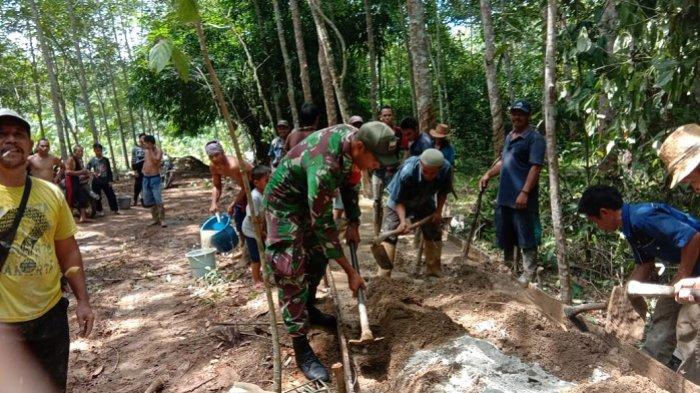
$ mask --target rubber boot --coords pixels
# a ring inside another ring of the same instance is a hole
[[[328,329],[333,330],[337,328],[337,321],[335,316],[321,312],[315,305],[317,288],[319,286],[315,285],[309,284],[309,296],[307,300],[307,310],[309,317],[309,323],[313,325]]]
[[[537,268],[536,255],[537,257],[537,248],[522,250],[522,254],[523,272],[518,279],[518,281],[523,287],[527,287],[531,281]]]
[[[164,206],[159,206],[158,211],[158,216],[159,214],[158,221],[160,223],[161,227],[167,227],[167,224],[165,224],[165,211]]]
[[[442,245],[442,241],[430,241],[424,240],[424,248],[426,264],[426,275],[429,277],[442,277],[441,257]]]
[[[382,245],[385,250],[388,257],[393,266],[395,262],[396,250],[396,245],[388,242],[382,242]],[[378,276],[383,277],[391,277],[392,269],[384,269],[380,267],[378,269]]]
[[[292,337],[296,363],[298,367],[309,380],[320,380],[324,382],[329,382],[330,380],[328,371],[323,365],[313,351],[306,336]]]
[[[160,224],[159,215],[160,217],[159,207],[156,205],[155,205],[150,208],[151,214],[153,221],[152,225],[158,225]]]

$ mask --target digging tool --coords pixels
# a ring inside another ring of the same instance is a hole
[[[675,289],[673,286],[669,286],[642,282],[632,280],[627,283],[627,293],[631,295],[635,295],[649,297],[675,297]],[[689,290],[693,297],[700,298],[700,289],[693,288]]]
[[[393,269],[393,263],[381,243],[389,237],[395,235],[401,234],[402,232],[398,230],[394,230],[382,233],[376,237],[371,245],[371,251],[377,264],[384,269]],[[432,215],[430,215],[410,225],[405,230],[410,230],[423,225],[432,219]]]
[[[476,229],[478,221],[480,214],[481,204],[483,195],[487,187],[484,187],[480,189],[477,199],[475,211],[470,230],[468,235],[466,244],[463,251],[463,256],[468,257],[471,246]]]
[[[360,345],[364,345],[373,343],[384,339],[384,337],[375,338],[370,328],[366,309],[364,292],[363,288],[359,288],[357,293],[358,305],[358,310],[360,319],[361,331],[361,335],[359,339],[355,340],[349,340],[349,344]],[[360,273],[360,269],[356,249],[356,245],[352,243],[349,245],[352,265],[358,274]]]

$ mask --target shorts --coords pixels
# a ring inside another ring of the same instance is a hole
[[[333,209],[338,210],[344,210],[344,207],[341,196],[339,194],[335,196],[333,200]]]
[[[144,207],[150,207],[156,205],[162,207],[163,203],[161,181],[160,175],[148,176],[144,175],[143,180],[142,194],[143,202]]]
[[[536,232],[539,221],[539,213],[527,210],[518,210],[505,206],[497,206],[495,211],[496,234],[499,247],[504,250],[511,249],[516,246],[523,250],[536,248],[539,244],[538,238]]]
[[[244,235],[246,245],[249,252],[250,262],[253,263],[260,263],[260,256],[258,248],[256,239],[251,237],[245,236]]]
[[[247,214],[246,210],[247,204],[245,201],[241,203],[235,203],[233,211],[233,216],[236,230],[242,235],[242,228],[243,222]]]

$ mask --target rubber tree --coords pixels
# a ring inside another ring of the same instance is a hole
[[[336,104],[331,76],[328,67],[325,55],[323,50],[319,47],[318,54],[318,62],[321,79],[325,105],[326,109],[327,121],[330,126],[338,122],[337,115]]]
[[[378,81],[376,63],[376,52],[374,38],[373,22],[372,13],[371,0],[363,0],[366,24],[368,55],[368,63],[370,75],[370,105],[372,116],[376,116],[378,112]]]
[[[343,87],[343,73],[338,73],[333,54],[332,48],[326,27],[326,23],[331,22],[324,16],[320,0],[307,0],[315,23],[318,39],[320,49],[323,53],[325,64],[324,68],[328,70],[336,97],[341,116],[341,121],[347,121],[350,115],[349,108]],[[345,53],[340,54],[344,57]]]
[[[41,24],[40,15],[36,0],[28,0],[36,32],[36,35],[44,62],[49,80],[52,102],[52,107],[54,115],[54,120],[56,127],[56,131],[59,142],[61,156],[64,160],[68,157],[64,135],[63,117],[60,106],[60,97],[57,78],[53,61]]]
[[[92,109],[89,93],[89,88],[85,72],[85,69],[83,61],[82,49],[80,43],[80,31],[76,21],[74,0],[67,0],[68,6],[68,14],[70,22],[70,26],[72,31],[72,39],[75,52],[80,90],[83,102],[86,112],[88,118],[88,122],[93,140],[93,143],[97,143],[99,139],[99,135],[95,120],[94,113]]]
[[[309,69],[303,35],[299,5],[297,0],[289,0],[289,4],[292,20],[297,54],[299,65],[301,82],[304,99],[305,102],[312,102],[313,100],[309,74]]]
[[[480,0],[480,7],[485,47],[484,62],[489,100],[490,111],[492,119],[492,141],[495,157],[499,156],[502,150],[505,137],[503,115],[500,93],[497,77],[497,69],[495,59],[496,48],[495,47],[495,34],[492,22],[492,9],[490,0]]]
[[[562,220],[562,211],[559,180],[559,170],[556,131],[555,106],[557,98],[556,79],[556,46],[557,0],[547,0],[547,25],[544,82],[544,114],[547,146],[546,150],[548,159],[550,188],[549,193],[551,209],[553,231],[555,236],[555,244],[561,291],[560,297],[563,302],[567,303],[571,302],[569,265],[566,259],[565,235]]]
[[[245,162],[236,133],[238,125],[230,114],[227,101],[224,94],[223,89],[210,57],[203,26],[202,20],[196,0],[175,0],[178,18],[185,24],[194,26],[198,38],[202,59],[215,95],[215,99],[219,112],[227,126],[234,149],[236,157],[239,162]],[[151,49],[149,56],[149,63],[152,68],[159,72],[172,60],[181,77],[189,80],[189,74],[187,70],[189,66],[187,57],[167,40],[161,40]],[[278,335],[276,309],[271,291],[267,269],[262,269],[269,312],[268,312],[273,349],[274,365],[274,388],[276,392],[281,392],[281,360],[279,339]],[[243,188],[248,200],[252,202],[251,192],[250,173],[246,165],[240,165],[243,182]],[[258,249],[264,250],[262,229],[258,220],[253,220],[256,241]],[[253,204],[249,204],[253,216],[259,217],[260,213]]]
[[[428,131],[435,126],[435,118],[433,106],[433,100],[432,81],[430,69],[430,52],[428,42],[427,31],[425,22],[426,18],[425,6],[422,0],[407,0],[407,11],[409,19],[409,44],[413,59],[413,76],[415,83],[415,87],[419,126],[421,131]]]
[[[283,22],[278,0],[272,0],[276,24],[276,28],[281,52],[284,64],[286,80],[287,80],[287,95],[293,120],[294,127],[299,127],[299,116],[295,98],[294,81],[292,75],[292,66],[287,47]]]

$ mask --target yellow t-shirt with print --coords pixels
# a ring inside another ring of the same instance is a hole
[[[70,209],[61,190],[56,186],[43,180],[32,177],[32,188],[25,212],[18,229],[8,257],[0,273],[0,322],[23,322],[38,318],[55,306],[61,298],[60,278],[61,272],[56,255],[54,242],[70,238],[78,231]],[[6,187],[0,184],[0,234],[11,226],[22,198],[24,187]]]

